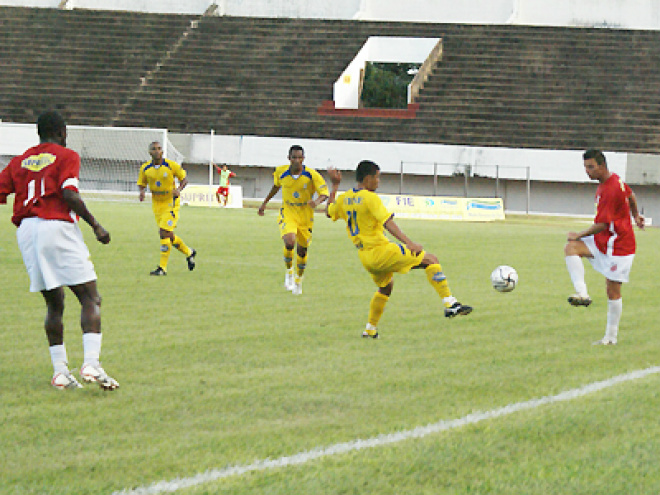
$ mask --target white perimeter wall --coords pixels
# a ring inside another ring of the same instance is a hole
[[[328,1],[284,0],[211,0],[69,0],[68,7],[104,10],[126,10],[163,13],[202,14],[211,3],[217,3],[220,14],[235,16],[321,18],[334,19],[349,19],[486,24],[503,24],[508,23],[538,25],[573,26],[595,26],[640,29],[660,29],[660,0],[555,0],[551,2],[544,0],[410,0],[404,2],[397,0],[338,0]],[[61,0],[0,0],[0,5],[57,8]]]
[[[293,138],[272,138],[253,136],[215,136],[196,134],[190,137],[189,147],[180,146],[182,152],[187,155],[187,161],[197,163],[207,163],[211,157],[213,162],[250,166],[274,167],[288,163],[287,155],[289,147],[294,144],[300,144],[305,148],[306,164],[321,171],[330,166],[343,170],[354,170],[358,162],[364,159],[376,161],[384,173],[399,173],[403,162],[405,174],[433,175],[436,162],[438,175],[451,175],[455,171],[462,171],[465,165],[470,165],[473,174],[494,177],[498,166],[500,178],[525,180],[528,167],[531,180],[555,182],[590,182],[584,171],[582,156],[583,150],[567,151],[501,148],[478,148],[450,145],[323,140]],[[606,153],[609,168],[626,180],[628,153]],[[170,138],[178,145],[175,135]]]
[[[411,175],[433,175],[436,162],[438,175],[451,175],[469,165],[473,174],[490,177],[495,177],[496,165],[499,169],[499,178],[526,180],[528,167],[531,180],[554,182],[590,182],[583,169],[582,150],[569,151],[474,147],[446,145],[325,140],[290,138],[274,138],[254,136],[232,136],[201,134],[185,135],[169,134],[170,138],[183,154],[187,163],[224,163],[243,166],[274,167],[288,163],[287,155],[290,145],[299,144],[305,148],[306,164],[321,171],[331,166],[341,170],[354,170],[358,162],[364,159],[376,161],[384,173],[399,173],[403,164],[405,173]],[[0,123],[0,155],[9,156],[19,155],[29,147],[39,143],[35,124]],[[628,153],[606,153],[609,168],[626,180]],[[147,159],[146,151],[139,150],[135,160]],[[118,149],[118,158],[125,159],[124,149]],[[116,131],[108,128],[109,140]],[[104,154],[103,158],[112,158]]]

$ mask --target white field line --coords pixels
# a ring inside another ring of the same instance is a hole
[[[263,459],[247,465],[241,465],[207,471],[188,478],[179,478],[169,481],[159,481],[148,486],[114,492],[113,495],[153,495],[172,492],[206,483],[247,473],[304,464],[323,457],[341,454],[397,443],[408,439],[421,438],[437,433],[512,414],[521,411],[535,408],[548,404],[576,399],[622,383],[643,378],[649,375],[660,373],[660,365],[610,378],[606,380],[592,383],[582,387],[562,392],[556,395],[543,397],[513,404],[489,411],[472,413],[459,419],[447,420],[412,429],[366,439],[362,439],[321,447],[276,459]]]

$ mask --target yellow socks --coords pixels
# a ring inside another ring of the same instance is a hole
[[[182,241],[182,239],[175,234],[174,239],[172,242],[172,244],[175,248],[181,252],[187,257],[191,255],[192,254],[192,250]]]
[[[160,252],[161,250],[159,265],[163,270],[167,271],[167,267],[169,258],[171,251],[171,238],[166,238],[164,239],[160,239]]]
[[[298,256],[297,259],[297,264],[296,262],[297,269],[296,273],[298,278],[302,278],[303,275],[306,267],[307,257],[307,255],[303,257]]]
[[[386,305],[389,299],[389,297],[380,293],[381,292],[376,292],[372,298],[370,305],[369,313],[368,318],[368,324],[374,328],[374,333],[380,319],[384,311]]]
[[[293,249],[290,250],[285,247],[283,249],[283,258],[287,269],[291,269],[293,264]]]
[[[445,307],[451,307],[456,300],[452,295],[444,274],[441,265],[437,264],[433,264],[426,267],[425,270],[428,280],[434,289],[442,299]]]

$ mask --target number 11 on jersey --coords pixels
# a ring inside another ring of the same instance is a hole
[[[355,236],[359,234],[359,228],[357,222],[357,212],[354,210],[348,210],[347,215],[348,219],[347,222],[349,230],[351,236]]]
[[[38,195],[39,196],[35,196],[35,179],[29,181],[28,185],[27,197],[23,204],[25,206],[32,201],[36,201],[40,197],[42,197],[45,193],[45,182],[42,176],[40,183],[41,189]]]

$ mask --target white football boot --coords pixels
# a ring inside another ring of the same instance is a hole
[[[295,281],[294,270],[293,268],[287,270],[286,269],[284,286],[286,290],[291,291],[292,291],[295,285]]]
[[[91,383],[96,382],[103,390],[114,390],[120,386],[117,381],[108,375],[99,363],[94,364],[88,363],[82,366],[80,371],[81,377],[84,382]]]
[[[377,339],[379,338],[379,334],[376,326],[374,326],[367,322],[366,327],[366,328],[362,334],[363,339],[364,338],[372,338]]]
[[[617,340],[616,338],[608,337],[606,336],[599,340],[592,343],[592,345],[615,345],[617,344]]]
[[[71,373],[67,370],[66,372],[59,372],[54,374],[50,384],[58,390],[83,388],[82,386]]]
[[[302,295],[302,283],[303,277],[294,276],[294,284],[292,290],[291,290],[293,295]]]

